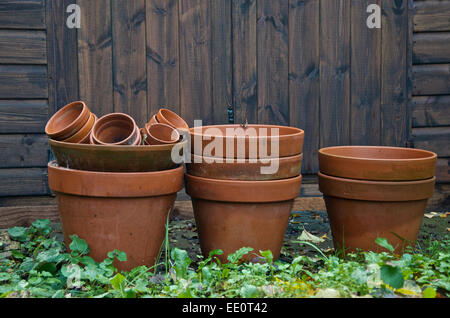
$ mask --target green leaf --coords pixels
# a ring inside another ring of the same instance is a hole
[[[122,274],[118,273],[110,280],[110,282],[112,286],[115,290],[123,290],[125,283],[126,279]]]
[[[240,293],[243,298],[256,298],[260,296],[260,293],[256,286],[246,284],[241,288]]]
[[[89,250],[88,243],[87,245],[86,241],[80,238],[76,235],[71,235],[70,237],[72,241],[69,247],[72,252],[77,252],[82,255],[84,255],[88,254]]]
[[[26,228],[22,227],[15,227],[7,230],[11,238],[18,241],[24,241],[26,238]]]
[[[392,245],[388,243],[387,239],[383,238],[377,238],[375,241],[376,244],[386,249],[392,253],[394,252],[394,249]]]
[[[380,269],[381,277],[382,281],[386,284],[396,289],[401,288],[402,288],[404,284],[404,280],[402,272],[400,268],[388,265],[382,265]]]
[[[0,273],[0,282],[2,282],[10,280],[11,276],[9,273]]]
[[[269,250],[265,251],[260,251],[261,256],[263,256],[266,260],[268,264],[272,264],[273,262],[273,255],[271,251]]]
[[[186,278],[187,270],[192,261],[189,257],[187,251],[176,248],[173,248],[171,252],[171,258],[174,260],[175,264],[174,268],[178,277],[185,278]]]
[[[436,298],[437,292],[436,294],[436,290],[432,287],[427,287],[423,292],[423,297],[426,298]]]
[[[47,234],[51,232],[50,221],[49,219],[40,219],[42,220],[37,220],[32,223],[33,226],[37,229],[45,234]]]
[[[255,249],[247,247],[243,247],[234,253],[229,255],[228,256],[228,261],[233,264],[237,264],[242,258],[244,256]]]

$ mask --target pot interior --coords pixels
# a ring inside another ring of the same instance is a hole
[[[135,131],[135,127],[133,122],[128,120],[123,119],[116,119],[112,120],[109,120],[105,123],[98,126],[97,130],[95,132],[95,137],[100,141],[104,143],[112,144],[119,143],[125,140],[131,136]]]
[[[167,125],[157,124],[155,124],[148,127],[149,134],[153,137],[161,141],[166,142],[177,142],[179,138],[179,136],[173,128]]]
[[[187,125],[185,121],[180,117],[176,114],[168,110],[164,109],[163,109],[160,111],[162,116],[173,125],[178,128],[185,128]]]
[[[436,155],[430,152],[418,149],[399,148],[389,147],[359,147],[346,146],[342,147],[332,147],[319,150],[322,154],[326,155],[359,159],[367,159],[390,160],[420,159],[432,158]]]
[[[49,127],[52,132],[61,131],[75,121],[81,114],[83,110],[83,105],[80,103],[78,103],[73,106],[68,108],[53,118],[53,119]]]

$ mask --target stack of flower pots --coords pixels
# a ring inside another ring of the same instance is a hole
[[[400,254],[404,252],[406,247],[414,245],[422,222],[428,199],[433,195],[435,180],[434,174],[437,158],[436,154],[428,151],[416,149],[387,147],[351,146],[323,148],[319,152],[320,171],[319,176],[319,187],[324,196],[331,227],[335,248],[344,253],[358,250],[373,251],[386,251],[375,243],[376,238],[385,238],[395,248],[395,252]]]
[[[107,115],[99,119],[93,127],[89,136],[91,144],[72,143],[50,139],[50,145],[56,160],[48,164],[49,186],[56,195],[66,245],[70,246],[70,236],[75,234],[86,240],[90,248],[90,256],[97,261],[101,261],[107,257],[107,253],[116,249],[123,251],[127,254],[127,262],[115,262],[115,266],[120,270],[129,270],[141,265],[154,266],[165,234],[165,225],[176,198],[176,193],[183,187],[184,166],[173,162],[171,155],[173,149],[178,142],[141,145],[141,133],[133,118],[125,114],[116,113]],[[77,116],[71,116],[72,120],[68,119],[58,124],[57,130],[65,130],[63,126],[72,127]],[[62,113],[58,112],[50,120],[48,126],[52,127]]]
[[[191,163],[187,163],[186,190],[191,197],[203,256],[207,256],[212,250],[221,249],[224,253],[218,258],[225,263],[228,255],[243,247],[252,247],[255,253],[247,254],[243,260],[248,261],[258,257],[260,251],[270,250],[276,260],[279,256],[294,199],[299,195],[302,180],[301,169],[304,132],[298,128],[260,125],[249,125],[244,128],[238,125],[226,125],[222,126],[208,126],[191,129],[192,158]],[[263,130],[269,130],[278,129],[277,135],[259,133]],[[267,168],[274,165],[279,168],[266,174],[262,168]],[[246,134],[251,128],[257,135],[250,136]],[[212,145],[218,146],[210,153],[206,154]],[[258,148],[257,152],[251,153],[252,146]],[[267,152],[261,151],[261,147],[266,148]]]

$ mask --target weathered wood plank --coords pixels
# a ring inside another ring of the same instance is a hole
[[[257,53],[258,63],[257,67],[258,91],[258,122],[262,124],[268,124],[289,125],[289,87],[288,83],[289,63],[288,50],[289,34],[288,30],[289,4],[288,0],[280,0],[276,1],[268,0],[258,0],[257,9],[257,38],[258,48]]]
[[[5,64],[47,64],[46,45],[46,34],[44,31],[16,30],[0,30],[0,63]]]
[[[113,81],[114,103],[114,111],[129,114],[134,118],[139,127],[143,127],[149,120],[146,106],[147,102],[147,85],[146,62],[146,28],[145,24],[146,16],[145,4],[144,0],[136,0],[132,1],[124,0],[116,0],[111,2],[112,10],[112,29],[113,45],[112,49],[113,57]]]
[[[190,0],[188,1],[181,1],[179,4],[180,16],[180,108],[181,115],[191,127],[195,119],[202,119],[204,126],[213,123],[212,106],[212,78],[211,43],[211,8],[210,1],[206,0]]]
[[[450,158],[439,158],[437,162],[436,169],[436,176],[437,182],[442,183],[450,183]]]
[[[110,0],[77,0],[78,5],[82,8],[81,13],[81,27],[78,31],[78,59],[79,81],[79,89],[80,99],[84,101],[97,116],[101,116],[114,111],[112,63],[112,43],[111,20],[111,11]]]
[[[212,67],[213,115],[213,124],[228,124],[228,107],[232,106],[232,23],[231,10],[232,2],[228,0],[213,0],[211,3],[212,38],[211,42],[212,48]]]
[[[0,169],[0,186],[0,196],[13,196],[36,195],[45,195],[49,194],[47,172],[47,168],[22,168],[18,169]]]
[[[405,146],[408,133],[407,101],[408,99],[407,76],[407,54],[408,32],[408,4],[407,0],[382,0],[382,8],[383,12],[382,19],[382,62],[381,119],[381,144],[389,146]]]
[[[69,29],[66,25],[66,8],[76,1],[70,0],[62,0],[56,1],[52,0],[46,2],[47,32],[48,67],[49,77],[48,81],[49,85],[49,113],[52,114],[57,110],[70,103],[79,99],[78,53],[77,28]]]
[[[450,64],[430,64],[426,65],[413,65],[413,95],[450,95]]]
[[[413,97],[412,102],[412,113],[413,127],[425,127],[446,126],[450,126],[450,95],[443,95],[441,96],[417,96]]]
[[[320,147],[350,144],[350,53],[351,55],[350,36],[351,30],[350,21],[351,13],[349,0],[326,0],[320,2],[321,20],[327,23],[321,23],[320,34],[321,39],[320,52],[320,93],[321,97],[320,104]]]
[[[415,1],[416,12],[414,16],[414,32],[440,31],[450,31],[450,1],[445,0],[443,1]]]
[[[445,63],[450,63],[450,32],[440,32],[438,33],[418,33],[414,34],[413,61],[414,64],[422,64]]]
[[[35,167],[46,167],[48,160],[48,138],[46,135],[36,134],[21,135],[11,134],[6,135],[0,135],[0,168],[12,168]]]
[[[319,38],[320,22],[319,1],[315,0],[301,1],[291,0],[289,6],[289,95],[290,123],[291,125],[305,130],[305,136],[303,166],[303,173],[316,173],[319,168],[318,164],[319,134],[320,85],[319,74],[319,66],[320,62],[319,58],[320,36]]]
[[[48,98],[47,72],[47,67],[43,65],[0,65],[0,95],[2,99],[8,99],[31,98],[35,99]]]
[[[0,197],[0,207],[8,207],[29,206],[41,206],[56,205],[56,200],[54,196],[45,195],[47,196],[24,196],[4,197]]]
[[[376,28],[371,29],[367,27],[361,27],[365,25],[367,18],[366,8],[371,4],[381,5],[381,1],[365,0],[351,0],[351,19],[352,23],[351,32],[351,46],[352,50],[351,63],[351,144],[358,145],[379,145],[381,137],[381,120],[380,116],[381,98],[380,94],[381,84],[381,30]]]
[[[180,66],[179,61],[179,1],[175,0],[148,0],[146,3],[146,26],[147,48],[147,87],[148,113],[149,117],[155,115],[160,108],[164,107],[180,114],[180,79],[179,70]]]
[[[437,153],[439,157],[450,157],[450,127],[434,127],[432,128],[414,128],[412,131],[412,141],[411,146],[414,148],[425,149]]]
[[[44,133],[45,125],[48,119],[48,110],[49,108],[47,100],[0,100],[0,133]]]
[[[232,0],[232,7],[233,29],[233,79],[234,117],[235,123],[241,124],[247,122],[253,124],[258,123],[257,108],[258,104],[257,85],[257,42],[256,19],[256,14],[257,0]]]
[[[52,222],[60,222],[59,215],[58,207],[55,205],[48,206],[27,206],[5,207],[0,207],[0,229],[4,229],[11,228],[17,226],[27,227],[31,225],[35,220],[42,219],[48,219]]]
[[[45,16],[45,0],[2,0],[0,3],[0,28],[7,29],[46,29]]]
[[[427,207],[427,211],[433,211],[440,212],[438,211],[447,212],[449,211],[450,201],[450,184],[448,183],[437,183],[435,189],[435,191],[433,197],[429,199]]]

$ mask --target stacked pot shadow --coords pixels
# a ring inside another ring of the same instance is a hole
[[[435,181],[434,177],[437,155],[431,152],[417,149],[386,147],[375,147],[345,146],[325,148],[319,151],[320,170],[319,175],[319,187],[324,196],[331,227],[335,248],[343,253],[359,250],[374,251],[386,250],[374,243],[377,238],[386,238],[399,254],[404,253],[406,246],[413,246],[416,242],[428,200],[433,194]]]
[[[182,141],[172,139],[178,133],[173,125],[158,134],[158,129],[151,129],[157,142],[144,142],[148,137],[143,135],[133,119],[126,114],[114,113],[98,119],[88,135],[91,144],[79,143],[55,140],[50,134],[50,146],[56,159],[48,165],[49,186],[56,195],[65,241],[68,247],[71,241],[70,236],[77,235],[86,240],[90,248],[90,256],[97,261],[101,261],[107,257],[107,253],[116,249],[126,252],[127,262],[116,262],[115,266],[120,270],[129,270],[141,265],[153,266],[155,262],[165,235],[165,227],[169,213],[173,206],[178,191],[182,189],[184,170],[183,166],[173,163],[171,155],[172,149]],[[50,119],[46,131],[75,131],[70,129],[87,108],[81,101],[63,108]],[[63,116],[72,108],[70,115]],[[146,125],[149,129],[153,125]]]
[[[265,127],[269,131],[274,126],[250,125],[242,129],[243,135],[227,135],[227,129],[242,128],[236,124],[226,126],[208,126],[195,130],[191,129],[192,156],[191,163],[187,163],[186,190],[192,200],[202,253],[206,258],[212,250],[221,249],[224,253],[218,257],[222,262],[226,261],[228,255],[243,247],[250,247],[254,249],[253,253],[247,254],[244,260],[251,260],[258,257],[260,251],[270,250],[276,260],[279,256],[282,244],[294,200],[299,194],[302,180],[301,171],[304,132],[300,129],[288,127],[279,127],[279,137],[259,135],[260,129]],[[259,146],[267,145],[267,154],[272,155],[271,145],[273,137],[279,140],[279,154],[273,159],[260,155]],[[223,152],[213,151],[209,156],[205,156],[205,151],[211,143],[223,146]],[[278,169],[268,174],[262,172],[261,168],[278,165]],[[254,129],[259,134],[253,137],[245,137],[246,129]],[[257,155],[249,153],[252,143],[258,147]],[[233,156],[227,151],[227,145],[233,145]],[[240,151],[245,150],[245,155]]]

